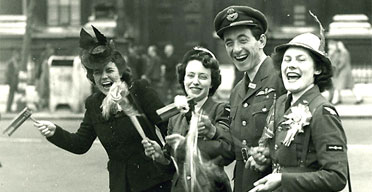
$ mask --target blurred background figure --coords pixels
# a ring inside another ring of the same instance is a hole
[[[166,44],[164,48],[164,55],[163,62],[165,66],[165,84],[164,86],[166,91],[167,97],[167,101],[168,103],[172,101],[176,93],[176,67],[178,63],[178,61],[175,55],[174,54],[174,46],[171,44]]]
[[[333,83],[334,87],[330,92],[330,100],[332,104],[336,105],[342,102],[341,94],[341,90],[351,90],[356,99],[355,104],[359,104],[363,102],[363,99],[359,93],[355,90],[354,85],[354,80],[352,76],[351,60],[349,52],[341,41],[337,41],[331,40],[328,45],[328,53],[332,62],[334,69]]]
[[[154,88],[163,99],[164,97],[162,96],[164,96],[163,92],[159,89],[162,87],[161,84],[162,75],[161,64],[161,59],[158,55],[157,51],[157,47],[154,45],[152,45],[148,47],[147,54],[147,68],[145,74],[141,77],[150,81],[152,88]]]
[[[19,79],[20,64],[21,60],[20,54],[19,50],[14,49],[12,53],[12,56],[8,62],[6,70],[6,82],[9,86],[8,99],[7,101],[6,112],[12,112],[12,106],[14,98],[15,92],[17,91]]]
[[[37,66],[35,78],[37,80],[35,81],[36,91],[37,91],[39,96],[39,100],[38,109],[41,110],[48,109],[49,107],[49,96],[50,92],[49,83],[49,71],[48,60],[50,56],[54,55],[55,51],[53,47],[52,47],[50,43],[46,44],[45,50],[41,53],[40,60],[40,62]]]

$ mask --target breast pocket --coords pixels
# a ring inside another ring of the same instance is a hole
[[[268,101],[264,101],[253,105],[252,108],[252,114],[255,126],[254,124],[254,126],[256,130],[256,136],[260,137],[262,133],[264,127],[266,123],[266,119],[272,103],[269,99]]]

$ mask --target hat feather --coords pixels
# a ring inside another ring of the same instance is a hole
[[[106,45],[107,44],[107,40],[105,36],[96,28],[92,25],[91,25],[95,34],[96,37],[98,41],[98,44],[102,45]]]
[[[324,32],[325,30],[322,25],[317,16],[314,14],[309,10],[309,14],[313,17],[318,24],[320,28],[320,45],[319,50],[324,53],[325,51],[325,37]]]
[[[88,50],[95,46],[95,41],[91,35],[82,28],[80,32],[80,38],[79,43],[81,48]]]

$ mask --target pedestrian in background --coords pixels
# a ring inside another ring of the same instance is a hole
[[[286,191],[340,191],[346,186],[348,171],[347,149],[346,136],[340,118],[336,110],[320,93],[332,86],[332,67],[331,62],[324,52],[324,39],[320,40],[317,36],[311,33],[306,33],[297,36],[288,43],[276,47],[273,58],[275,66],[281,69],[281,76],[288,94],[280,96],[270,111],[266,127],[260,141],[260,146],[269,150],[262,149],[262,156],[252,155],[254,164],[262,164],[266,162],[268,166],[272,165],[273,173],[257,181],[252,192],[267,191],[275,191],[279,192]],[[269,151],[271,161],[267,161],[264,154]]]
[[[165,83],[164,87],[166,91],[167,97],[167,102],[172,102],[172,101],[176,94],[177,83],[176,82],[176,67],[178,63],[178,59],[176,57],[174,53],[174,46],[171,44],[166,44],[164,48],[164,57],[162,60],[165,66]]]
[[[217,14],[214,21],[215,29],[218,36],[223,40],[227,53],[232,61],[239,71],[245,72],[243,77],[236,86],[232,89],[230,99],[231,110],[230,115],[231,120],[230,129],[232,134],[234,147],[232,155],[229,158],[230,161],[236,160],[234,172],[234,191],[237,192],[247,191],[254,187],[253,183],[271,172],[270,170],[263,172],[253,170],[245,168],[247,156],[242,151],[258,145],[258,141],[261,135],[266,122],[265,120],[276,96],[278,97],[286,92],[279,77],[279,72],[274,69],[271,58],[266,55],[263,50],[267,42],[267,38],[265,34],[267,31],[267,21],[265,15],[256,9],[246,6],[231,6],[226,8]]]
[[[180,113],[170,119],[168,126],[168,135],[166,138],[167,145],[171,147],[168,151],[175,160],[179,171],[173,176],[173,182],[172,191],[177,192],[192,191],[199,192],[231,192],[230,182],[223,168],[227,165],[224,157],[230,153],[231,147],[228,123],[229,108],[227,104],[215,102],[212,97],[221,83],[221,78],[219,64],[213,53],[206,49],[201,47],[194,47],[185,54],[182,63],[177,67],[178,81],[183,90],[188,97],[194,98],[195,105],[191,106],[187,113]],[[155,156],[157,162],[167,164],[171,163],[156,142],[149,140],[143,140],[146,155],[150,157]]]
[[[35,84],[36,86],[36,90],[38,93],[39,98],[39,102],[38,109],[41,110],[49,109],[50,86],[49,83],[49,66],[48,61],[50,57],[51,56],[55,54],[55,51],[51,44],[47,43],[45,48],[40,57],[40,62],[36,70],[36,74],[35,76],[36,80]]]
[[[40,121],[33,124],[38,128],[42,135],[46,136],[47,140],[59,147],[75,154],[82,154],[88,152],[97,136],[107,153],[109,159],[107,167],[109,174],[109,186],[111,192],[130,192],[134,191],[149,192],[170,192],[171,180],[172,175],[162,171],[162,167],[154,165],[153,161],[149,158],[145,156],[141,142],[142,138],[137,131],[137,126],[132,120],[133,115],[137,119],[139,125],[148,138],[160,143],[160,139],[155,135],[155,123],[165,135],[167,122],[162,123],[156,114],[155,110],[163,106],[154,90],[149,87],[146,81],[132,81],[130,69],[122,56],[115,48],[112,41],[108,42],[105,36],[92,26],[96,36],[97,41],[82,28],[80,35],[80,46],[82,50],[80,55],[83,66],[87,69],[87,77],[99,90],[88,97],[85,104],[86,110],[82,121],[79,128],[75,133],[71,133],[65,130],[61,127],[49,121]],[[115,99],[119,97],[124,98],[119,105]]]
[[[161,59],[159,55],[158,56],[157,47],[154,45],[152,45],[148,47],[147,52],[147,68],[145,73],[142,77],[150,81],[151,85],[154,89],[158,91],[159,95],[163,96],[161,97],[165,96],[163,91],[161,90],[160,90],[163,86],[161,85],[162,75],[161,65],[162,65]]]
[[[342,41],[337,41],[331,40],[328,44],[328,53],[334,67],[334,76],[333,80],[334,88],[330,91],[331,96],[331,100],[332,104],[336,105],[342,103],[341,92],[343,90],[351,90],[356,99],[355,104],[359,104],[363,102],[363,98],[355,89],[354,84],[354,80],[352,76],[352,71],[350,54],[344,45]]]
[[[6,110],[6,112],[12,112],[12,107],[14,99],[15,94],[17,91],[19,79],[19,74],[21,62],[21,56],[19,50],[14,49],[12,52],[12,55],[9,61],[8,62],[5,75],[6,75],[6,83],[7,83],[9,87],[7,103]]]

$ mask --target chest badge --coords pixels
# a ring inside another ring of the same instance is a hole
[[[252,89],[255,89],[256,88],[256,84],[252,83],[249,83],[248,87]]]

